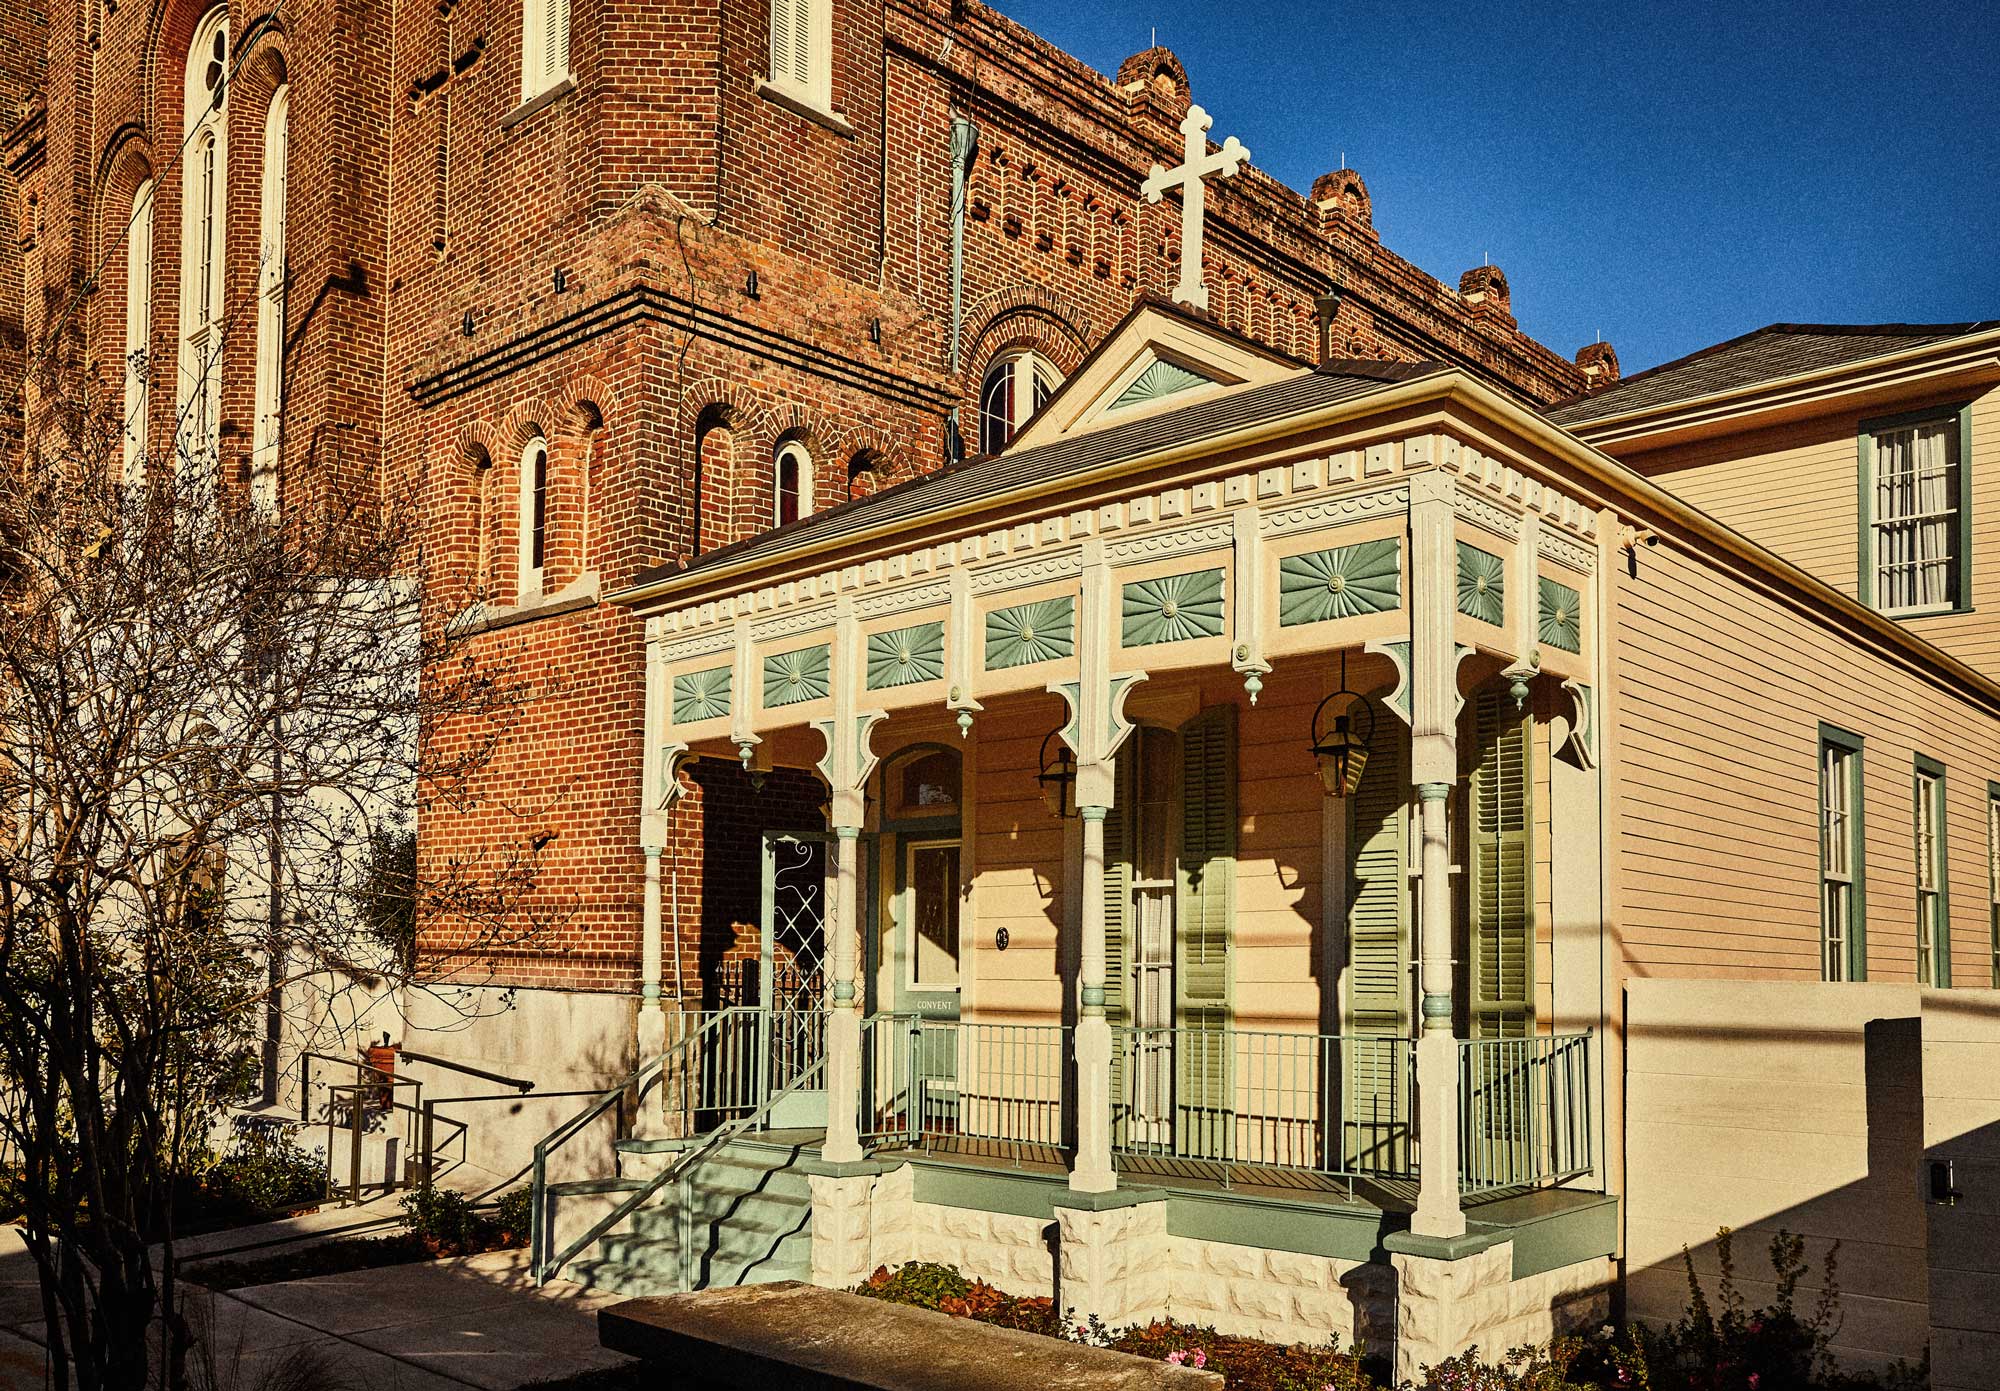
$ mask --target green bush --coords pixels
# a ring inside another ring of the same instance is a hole
[[[448,1189],[426,1186],[407,1195],[401,1200],[406,1228],[424,1242],[439,1250],[463,1251],[473,1248],[487,1235],[487,1224],[464,1194]]]
[[[326,1200],[330,1193],[323,1155],[299,1147],[282,1128],[267,1126],[240,1127],[230,1150],[201,1177],[202,1199],[215,1206],[255,1213],[298,1207]]]
[[[503,1195],[497,1202],[494,1218],[502,1232],[518,1240],[525,1240],[530,1236],[532,1224],[532,1192],[530,1186],[522,1185]]]

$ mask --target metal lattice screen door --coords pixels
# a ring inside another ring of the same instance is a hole
[[[765,1064],[767,1085],[774,1091],[787,1086],[823,1058],[830,985],[831,946],[828,936],[828,914],[834,899],[834,837],[824,833],[768,833],[763,837],[761,942],[758,969],[758,1003],[765,1011]],[[816,1128],[825,1125],[827,1098],[822,1082],[796,1092],[774,1108],[768,1124],[773,1128]]]

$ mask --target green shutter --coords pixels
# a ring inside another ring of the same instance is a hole
[[[1230,1135],[1230,958],[1237,823],[1237,776],[1235,708],[1223,705],[1203,712],[1181,729],[1181,837],[1177,894],[1177,1021],[1181,1030],[1177,1074],[1176,1131],[1185,1152],[1226,1157]]]
[[[1343,1051],[1348,1061],[1344,1137],[1347,1162],[1406,1167],[1410,1120],[1408,1084],[1400,1042],[1411,1038],[1411,917],[1408,872],[1408,742],[1402,724],[1385,719],[1357,790],[1350,800],[1347,936],[1347,1033],[1354,1041]]]
[[[1478,758],[1470,778],[1470,971],[1469,1010],[1474,1037],[1522,1037],[1532,1032],[1533,1001],[1530,770],[1530,720],[1515,710],[1510,697],[1494,691],[1477,698]]]
[[[1115,805],[1108,810],[1104,825],[1104,867],[1103,886],[1105,929],[1105,1016],[1114,1030],[1130,1023],[1128,997],[1132,870],[1125,809],[1128,780],[1122,776],[1127,758],[1121,758]],[[1115,1112],[1122,1109],[1127,1101],[1123,1087],[1124,1044],[1113,1049],[1111,1081]]]

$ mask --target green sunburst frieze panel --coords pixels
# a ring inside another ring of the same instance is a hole
[[[1219,636],[1224,631],[1223,602],[1223,571],[1215,569],[1126,583],[1122,589],[1122,643],[1128,647]]]
[[[1578,590],[1546,577],[1539,577],[1539,638],[1543,643],[1574,653],[1580,653],[1581,616]]]
[[[675,723],[682,724],[728,715],[731,709],[732,670],[727,665],[675,676],[672,685],[672,712]]]
[[[926,622],[889,632],[871,634],[867,640],[867,689],[882,689],[942,678],[944,668],[944,626],[942,622]]]
[[[824,697],[830,692],[830,646],[824,644],[765,658],[763,702],[765,708],[773,708]]]
[[[1504,562],[1500,558],[1461,541],[1457,545],[1458,572],[1457,577],[1458,610],[1463,614],[1496,626],[1502,623],[1504,612]]]
[[[985,664],[989,671],[1071,656],[1075,650],[1074,625],[1074,598],[1065,596],[992,611],[986,617]]]
[[[1280,562],[1280,624],[1290,626],[1395,610],[1400,603],[1400,543],[1391,537],[1283,558]]]
[[[1149,402],[1198,387],[1214,384],[1210,378],[1166,360],[1154,360],[1115,398],[1107,409],[1113,410]]]

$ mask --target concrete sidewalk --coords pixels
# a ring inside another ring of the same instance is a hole
[[[563,1281],[535,1290],[527,1270],[527,1252],[515,1250],[219,1292],[190,1291],[189,1315],[204,1330],[217,1367],[216,1384],[237,1391],[257,1391],[271,1375],[303,1359],[318,1360],[331,1374],[328,1384],[377,1391],[457,1391],[465,1386],[500,1391],[626,1362],[597,1344],[596,1311],[622,1297],[589,1292]],[[11,1227],[0,1240],[0,1389],[38,1391],[45,1383],[45,1341],[35,1269]]]

